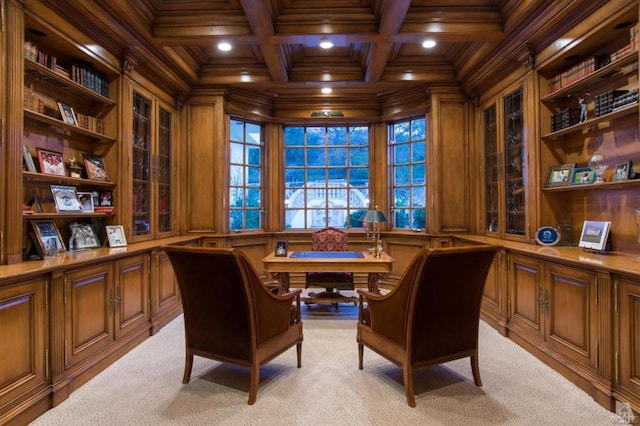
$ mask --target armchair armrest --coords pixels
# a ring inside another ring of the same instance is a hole
[[[370,326],[372,331],[381,335],[403,346],[405,339],[405,323],[407,308],[407,298],[406,292],[396,289],[384,295],[360,289],[356,290],[361,298],[359,306],[359,322]],[[363,308],[363,301],[366,300],[367,304],[366,308]]]

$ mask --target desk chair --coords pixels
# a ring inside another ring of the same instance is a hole
[[[317,303],[332,303],[337,313],[339,310],[339,302],[353,302],[355,306],[357,303],[357,298],[347,296],[340,294],[340,290],[354,290],[354,282],[353,273],[343,272],[307,272],[305,278],[305,288],[316,287],[324,287],[325,291],[318,293],[309,293],[309,297],[305,301],[306,305]],[[332,227],[328,227],[312,233],[312,251],[348,251],[348,235],[342,230]]]
[[[413,384],[413,369],[442,363],[461,358],[470,357],[474,381],[477,386],[481,386],[478,358],[478,332],[480,309],[485,281],[498,247],[484,245],[435,249],[425,249],[417,255],[392,291],[382,295],[359,289],[360,301],[357,335],[359,358],[359,369],[363,369],[363,348],[366,346],[396,364],[402,367],[405,392],[409,407],[416,407]]]
[[[273,294],[261,281],[246,256],[241,252],[234,249],[172,246],[163,246],[175,271],[181,294],[183,307],[186,345],[186,358],[183,381],[186,385],[190,380],[194,355],[250,368],[249,405],[255,403],[261,366],[293,346],[297,346],[297,367],[301,368],[302,322],[300,316],[300,288],[280,295]]]

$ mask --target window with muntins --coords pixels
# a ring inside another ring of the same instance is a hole
[[[238,120],[231,120],[229,130],[229,211],[229,229],[233,231],[262,229],[263,183],[262,175],[263,153],[263,135],[262,126],[255,124]]]
[[[417,118],[411,120],[394,123],[389,126],[389,142],[391,173],[391,199],[393,227],[409,229],[426,229],[426,135],[424,118]]]
[[[341,228],[361,227],[363,215],[368,208],[369,200],[369,127],[364,126],[305,126],[284,128],[285,160],[285,229],[310,229],[331,226]]]

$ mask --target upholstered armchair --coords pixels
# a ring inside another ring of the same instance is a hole
[[[480,309],[485,282],[498,246],[482,245],[436,249],[425,249],[414,258],[395,288],[385,295],[378,294],[359,289],[360,301],[357,335],[359,358],[359,369],[363,369],[363,353],[366,346],[394,363],[402,367],[405,392],[409,406],[415,407],[413,380],[414,369],[470,356],[474,381],[477,386],[481,386],[478,357],[478,333]]]
[[[297,367],[301,368],[301,351],[303,338],[302,323],[300,316],[300,288],[280,295],[274,294],[263,284],[245,255],[235,249],[191,247],[164,246],[175,272],[181,293],[184,316],[186,355],[183,384],[187,384],[190,380],[194,355],[222,362],[234,364],[250,369],[249,404],[253,404],[256,398],[261,366],[295,345],[297,350]]]
[[[318,293],[310,292],[305,302],[306,304],[319,303],[332,303],[336,310],[339,310],[338,302],[352,302],[356,304],[357,298],[353,297],[348,297],[340,293],[340,290],[354,290],[354,282],[353,273],[345,272],[307,272],[305,278],[305,288],[316,287],[324,287],[325,291]],[[312,232],[312,251],[348,251],[348,234],[342,230],[332,227],[329,227]]]

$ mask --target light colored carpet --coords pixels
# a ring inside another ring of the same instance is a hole
[[[351,305],[342,305],[339,314],[321,307],[310,310],[303,308],[304,338],[301,369],[296,368],[295,348],[291,349],[261,369],[261,378],[255,405],[247,405],[249,376],[247,370],[196,357],[191,382],[181,385],[184,363],[184,334],[182,317],[178,318],[72,394],[68,399],[36,420],[33,425],[469,425],[610,425],[620,420],[596,403],[586,394],[524,350],[482,322],[480,329],[480,368],[483,385],[480,389],[473,384],[469,358],[423,369],[415,373],[416,409],[407,405],[402,384],[402,371],[365,347],[364,370],[358,370],[355,336],[357,309]]]

